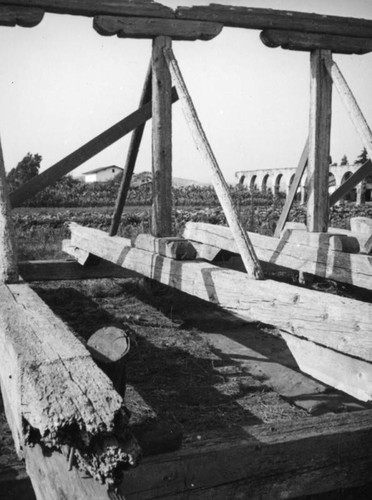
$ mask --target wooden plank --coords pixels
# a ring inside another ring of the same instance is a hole
[[[100,260],[93,265],[84,266],[73,260],[41,260],[37,261],[22,261],[18,263],[20,273],[23,279],[28,282],[33,281],[73,280],[111,278],[131,278],[140,277],[136,273],[122,269],[108,262]]]
[[[296,172],[291,185],[282,210],[281,214],[277,223],[274,235],[276,238],[280,237],[281,232],[285,224],[294,201],[304,172],[307,166],[308,160],[309,140],[307,139],[302,153],[297,167]]]
[[[299,51],[310,51],[322,49],[330,50],[334,53],[349,54],[365,54],[372,51],[372,38],[367,38],[325,34],[313,33],[288,30],[264,30],[260,35],[260,39],[265,45],[272,48],[281,47],[284,49]]]
[[[11,209],[7,185],[4,161],[1,142],[0,138],[0,283],[14,282],[18,281],[18,276],[17,261],[15,251],[15,240],[14,229],[11,217]]]
[[[371,234],[372,234],[372,218],[370,217],[358,216],[360,217],[351,217],[350,220],[350,227],[351,231],[356,232]]]
[[[162,50],[167,47],[170,48],[172,43],[171,38],[160,36],[154,39],[152,51],[152,112],[153,116],[152,127],[152,228],[152,234],[157,237],[172,236],[172,119],[170,95],[172,82],[169,70]]]
[[[296,244],[292,245],[287,241],[252,233],[248,233],[256,249],[258,258],[262,261],[303,272],[372,290],[372,264],[368,255],[356,254],[346,254],[342,252],[329,251],[325,248],[321,249]],[[229,229],[225,227],[202,223],[189,223],[185,226],[184,237],[190,241],[196,241],[232,252],[239,253]]]
[[[305,338],[340,352],[372,362],[372,338],[370,334],[370,324],[372,316],[372,305],[352,299],[324,293],[270,280],[250,280],[245,273],[219,268],[211,264],[199,261],[178,261],[135,248],[128,247],[125,240],[121,242],[119,237],[111,238],[101,231],[90,229],[70,223],[72,244],[89,251],[102,258],[182,291],[218,305],[235,315],[250,321],[256,321],[277,326],[294,335]],[[110,241],[110,249],[106,243]]]
[[[301,229],[288,229],[285,227],[281,235],[281,240],[292,245],[304,245],[308,247],[316,248],[320,252],[333,252],[335,251],[349,253],[359,253],[360,247],[358,239],[349,235],[337,233],[337,230],[331,233],[310,233]]]
[[[110,236],[116,235],[118,230],[122,214],[126,201],[135,166],[145,126],[145,122],[133,131],[127,154],[127,158],[118,193],[115,205],[114,212],[109,231]],[[141,107],[147,102],[151,100],[152,86],[152,65],[150,60],[140,100],[139,107]]]
[[[289,335],[283,332],[282,336],[285,340],[300,369],[316,379],[320,379],[327,384],[337,389],[345,392],[358,399],[368,402],[372,402],[372,364],[354,358],[331,350],[325,350],[320,346],[312,342]]]
[[[292,498],[365,484],[370,481],[372,436],[371,425],[371,410],[302,419],[297,421],[244,427],[227,432],[221,431],[213,433],[204,432],[197,435],[186,437],[182,449],[175,453],[145,459],[139,468],[129,471],[124,484],[119,489],[127,500],[142,498],[170,498],[178,500],[189,498],[193,500],[224,500],[232,498],[269,499]]]
[[[345,36],[372,38],[372,21],[364,19],[308,13],[270,9],[211,4],[207,6],[178,7],[176,11],[176,18],[183,19],[219,22],[226,26],[250,29],[257,29],[261,30],[270,29],[292,30],[319,33],[333,34]]]
[[[362,112],[359,107],[357,102],[338,66],[334,61],[325,59],[324,64],[328,72],[339,95],[344,106],[347,111],[363,145],[366,149],[370,158],[372,158],[372,132]]]
[[[219,23],[215,23],[202,21],[192,21],[171,19],[127,17],[101,16],[94,17],[94,29],[100,34],[106,36],[116,35],[120,38],[153,38],[159,36],[167,36],[172,38],[172,40],[190,41],[201,40],[207,41],[213,39],[222,31],[223,25]]]
[[[263,273],[253,247],[247,234],[244,229],[232,200],[229,189],[208,141],[191,99],[174,55],[171,49],[166,49],[164,53],[171,72],[179,96],[181,101],[183,112],[197,148],[202,154],[205,161],[209,165],[213,184],[217,195],[225,214],[227,220],[232,232],[248,274],[251,278],[258,279],[263,279]]]
[[[139,234],[136,239],[134,245],[137,248],[159,254],[166,257],[178,260],[194,260],[196,257],[196,251],[192,244],[183,238],[177,237],[157,238],[147,234]]]
[[[135,2],[131,0],[0,0],[0,5],[9,4],[16,6],[36,7],[52,13],[87,16],[104,15],[133,16],[168,17],[174,17],[173,10],[152,0],[136,0]]]
[[[372,174],[372,162],[369,160],[365,163],[355,172],[329,196],[329,203],[331,207],[333,205],[341,199],[366,177]]]
[[[332,56],[330,51],[322,50],[316,50],[311,53],[310,58],[311,71],[310,86],[310,109],[309,132],[309,154],[307,170],[308,176],[307,229],[311,232],[326,232],[328,225],[328,200],[329,196],[328,192],[329,170],[330,146],[331,110],[332,104],[332,82],[323,65],[323,61],[332,61]]]
[[[68,328],[26,284],[0,285],[0,351],[2,355],[0,366],[0,377],[7,418],[19,454],[23,455],[25,445],[40,444],[61,450],[64,445],[73,445],[79,458],[79,469],[88,471],[97,479],[113,481],[123,464],[136,463],[140,452],[128,430],[128,418],[123,409],[123,400],[114,390],[111,382],[95,364],[87,350]],[[109,458],[106,452],[111,445],[115,458],[107,468]]]
[[[39,24],[42,20],[45,12],[41,9],[35,8],[31,8],[8,5],[0,5],[0,25],[5,26],[10,26],[33,27]]]
[[[69,155],[30,180],[10,194],[10,200],[13,208],[30,198],[49,185],[55,182],[118,140],[126,135],[151,118],[152,114],[152,108],[151,103],[147,103],[138,110],[132,113],[122,120],[79,148]],[[178,99],[175,90],[172,94],[172,103]]]

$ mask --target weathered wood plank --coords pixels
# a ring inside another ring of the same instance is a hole
[[[342,198],[362,181],[367,176],[372,174],[372,162],[369,160],[365,163],[355,172],[329,196],[329,203],[331,207],[333,205]]]
[[[111,382],[96,366],[87,350],[68,328],[26,284],[0,285],[0,349],[2,356],[0,367],[0,377],[8,422],[19,454],[23,454],[26,445],[39,444],[60,449],[65,445],[73,445],[79,458],[80,470],[87,470],[95,477],[108,482],[115,480],[123,464],[136,463],[139,451],[128,430],[128,418],[124,411],[122,398],[114,390]],[[111,464],[114,468],[107,467],[108,456],[106,452],[111,444],[115,458]]]
[[[15,252],[15,241],[14,230],[11,215],[11,210],[6,178],[5,168],[2,149],[1,140],[0,138],[0,283],[13,282],[18,281],[18,277],[17,260]]]
[[[258,258],[262,261],[303,272],[372,290],[372,265],[368,256],[359,254],[346,254],[342,252],[329,251],[323,248],[321,252],[316,248],[303,245],[292,245],[287,241],[253,233],[249,233],[257,252]],[[202,223],[189,223],[185,226],[184,237],[190,241],[196,241],[235,253],[239,253],[229,229],[225,227]]]
[[[337,64],[330,59],[325,59],[323,61],[328,73],[331,78],[344,106],[347,111],[364,147],[366,148],[369,157],[372,158],[372,132],[353,94],[339,68]]]
[[[307,139],[302,153],[297,167],[296,172],[291,185],[287,196],[280,216],[276,226],[274,236],[278,238],[279,237],[288,217],[289,213],[291,209],[296,196],[297,192],[299,186],[304,172],[307,166],[308,160],[309,140]]]
[[[125,482],[119,489],[128,500],[143,498],[170,498],[180,500],[185,497],[195,500],[225,500],[229,498],[243,498],[262,499],[291,498],[365,484],[370,481],[372,434],[372,413],[367,411],[308,418],[288,423],[267,424],[241,428],[230,432],[203,433],[185,438],[183,447],[180,451],[162,456],[144,459],[140,467],[127,472]]]
[[[313,232],[327,232],[328,220],[329,197],[328,190],[330,147],[331,116],[332,100],[332,81],[324,67],[323,61],[331,61],[332,57],[331,52],[327,50],[314,50],[310,56],[311,75],[310,82],[310,108],[309,131],[309,152],[307,169],[308,183],[307,224],[308,231]]]
[[[105,16],[96,16],[94,19],[94,29],[100,34],[106,36],[116,35],[120,38],[153,38],[159,36],[167,36],[172,38],[172,40],[185,40],[189,41],[202,40],[207,41],[213,39],[222,31],[223,25],[219,23],[215,23],[202,21],[192,21],[171,19],[151,18],[140,18]]]
[[[20,273],[23,279],[28,282],[33,281],[73,280],[88,279],[113,278],[131,278],[138,277],[137,273],[122,269],[108,262],[100,260],[93,265],[84,266],[74,260],[41,260],[39,261],[22,261],[18,263]]]
[[[227,185],[199,119],[174,55],[171,49],[166,49],[164,53],[171,72],[179,96],[181,101],[183,112],[197,148],[202,154],[205,161],[209,165],[213,184],[217,195],[225,214],[227,220],[232,232],[248,274],[251,278],[258,279],[263,279],[263,273],[253,247],[246,232],[245,232],[236,209],[234,205]]]
[[[77,15],[85,16],[106,15],[131,16],[169,17],[174,17],[173,10],[152,0],[138,0],[134,1],[130,0],[0,0],[0,5],[6,4],[10,4],[14,6],[37,7],[51,13]]]
[[[360,217],[351,217],[350,220],[350,228],[352,232],[354,232],[372,234],[372,218],[370,217],[358,216]]]
[[[49,185],[55,182],[118,140],[126,135],[151,118],[152,114],[152,107],[151,102],[145,105],[99,135],[79,148],[69,155],[30,180],[10,194],[10,200],[13,208],[17,206]],[[178,97],[174,90],[172,93],[172,102],[177,101]]]
[[[245,273],[219,268],[208,263],[195,261],[178,261],[138,249],[129,247],[117,237],[111,238],[101,231],[84,228],[71,222],[70,226],[72,244],[89,251],[98,256],[160,282],[174,287],[202,299],[219,305],[226,310],[249,321],[258,321],[277,326],[294,335],[305,338],[330,348],[372,362],[372,338],[370,334],[370,324],[372,316],[372,305],[355,300],[298,287],[270,280],[251,280]],[[109,239],[111,247],[105,244]]]
[[[136,238],[134,246],[140,249],[156,253],[166,257],[178,260],[194,260],[196,257],[196,251],[192,244],[186,240],[179,237],[157,238],[147,234],[139,234]]]
[[[207,6],[178,7],[176,11],[176,18],[180,19],[199,20],[216,22],[220,22],[226,26],[260,30],[271,29],[292,30],[319,33],[333,34],[345,36],[372,38],[372,21],[370,20],[336,16],[328,16],[319,14],[269,9],[211,4]]]
[[[110,236],[116,235],[118,230],[122,214],[126,201],[135,166],[145,126],[145,122],[133,131],[128,149],[127,158],[122,176],[118,193],[115,204],[114,212],[111,223],[109,232]],[[144,85],[140,99],[139,106],[140,108],[147,102],[151,100],[152,90],[152,63],[150,59],[149,66],[147,72]]]
[[[172,231],[172,115],[170,95],[172,82],[170,73],[162,49],[171,47],[173,41],[168,37],[160,36],[153,39],[152,56],[152,113],[153,117],[152,124],[152,233],[156,237],[172,236]]]
[[[0,25],[5,26],[10,26],[33,27],[39,24],[42,20],[45,12],[41,9],[35,8],[31,8],[8,5],[0,5]]]
[[[350,54],[365,54],[372,51],[372,38],[366,38],[346,36],[314,33],[287,30],[264,30],[260,35],[261,41],[267,46],[272,48],[281,47],[284,49],[299,51],[311,51],[321,49],[329,50],[333,53]]]
[[[350,235],[337,233],[337,231],[325,233],[310,233],[305,230],[299,229],[288,229],[285,226],[280,239],[291,245],[303,245],[315,248],[320,252],[335,251],[349,253],[359,253],[360,247],[358,239]]]

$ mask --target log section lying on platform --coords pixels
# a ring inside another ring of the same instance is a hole
[[[372,289],[372,264],[368,255],[346,253],[338,251],[331,251],[326,244],[316,247],[307,245],[305,238],[305,244],[301,245],[297,241],[292,244],[287,231],[287,239],[278,239],[249,232],[249,235],[256,250],[259,259],[276,265],[343,282],[368,289]],[[232,252],[239,253],[228,228],[204,223],[194,223],[188,222],[184,232],[184,237],[191,241],[195,241]]]
[[[215,23],[200,21],[188,21],[172,19],[127,17],[103,16],[96,16],[94,19],[94,29],[100,34],[106,36],[116,35],[120,38],[153,38],[157,36],[168,36],[175,40],[185,40],[189,41],[202,40],[211,40],[221,32],[223,25],[219,23]]]
[[[95,364],[87,350],[68,328],[26,284],[0,285],[0,351],[2,355],[0,366],[0,379],[7,418],[18,452],[21,456],[28,445],[39,444],[44,447],[62,449],[64,445],[74,447],[76,460],[81,470],[102,481],[110,482],[121,479],[122,467],[137,462],[139,451],[128,430],[128,419],[124,410],[123,401],[107,377]]]
[[[0,5],[0,25],[6,26],[10,26],[33,27],[39,24],[42,20],[44,15],[44,11],[40,9],[36,8],[31,8],[14,6],[6,5]]]
[[[365,54],[372,51],[372,38],[365,38],[335,35],[301,32],[297,31],[273,30],[264,30],[260,35],[261,41],[267,46],[272,48],[279,47],[286,49],[300,51],[310,51],[320,49],[326,49],[330,50],[334,53],[351,54]]]
[[[269,29],[292,30],[303,32],[334,34],[345,36],[372,38],[372,21],[370,20],[336,16],[328,16],[319,14],[269,9],[211,4],[207,6],[178,7],[176,11],[176,18],[181,19],[197,20],[219,22],[225,26],[252,29],[258,29],[262,30]]]
[[[364,361],[353,360],[357,368],[355,377],[348,377],[347,373],[337,387],[365,401],[372,399],[372,338],[370,332],[370,324],[372,316],[372,305],[354,300],[329,294],[325,297],[323,293],[269,280],[264,281],[252,280],[244,273],[219,268],[208,263],[197,261],[178,261],[125,245],[127,240],[116,237],[110,238],[101,230],[84,228],[72,222],[70,226],[72,235],[71,240],[73,245],[91,252],[100,257],[185,292],[216,304],[235,315],[250,321],[256,321],[277,326],[294,337],[299,337],[339,352],[341,356],[352,356]]]

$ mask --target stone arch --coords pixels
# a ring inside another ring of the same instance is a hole
[[[250,180],[249,187],[250,190],[254,190],[257,189],[257,185],[256,183],[257,179],[257,175],[253,175]]]
[[[264,193],[266,193],[268,188],[268,181],[270,176],[268,175],[270,174],[265,174],[262,180],[261,187],[261,191]]]
[[[239,178],[239,182],[238,180],[239,185],[243,185],[245,180],[245,175],[241,175]]]
[[[356,188],[353,188],[352,190],[345,195],[344,196],[342,199],[345,201],[355,201],[356,199]],[[342,184],[348,180],[353,174],[353,172],[349,170],[345,172],[342,178],[341,183]]]
[[[329,176],[328,187],[329,193],[333,193],[336,189],[337,187],[337,183],[335,175],[331,172],[329,172]]]
[[[279,173],[276,177],[275,179],[274,190],[275,195],[277,195],[281,192],[285,192],[285,188],[283,191],[283,179],[284,181],[283,174],[281,173]]]

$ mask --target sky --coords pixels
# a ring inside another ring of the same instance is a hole
[[[102,37],[93,30],[91,18],[46,14],[42,22],[35,28],[20,28],[0,27],[0,133],[7,172],[16,165],[28,152],[42,155],[41,172],[137,109],[151,53],[151,41]],[[173,42],[173,49],[202,124],[221,169],[228,182],[234,182],[234,171],[267,168],[296,167],[307,136],[309,108],[309,53],[266,48],[259,39],[259,31],[231,28],[224,28],[221,34],[211,41]],[[229,1],[213,0],[222,4],[290,10],[372,19],[372,2],[368,0],[236,0]],[[209,181],[209,170],[197,151],[189,132],[179,102],[173,106],[173,176],[202,181]],[[348,82],[368,122],[372,125],[372,54],[357,56],[335,54],[334,58]],[[339,163],[344,154],[353,162],[361,151],[362,145],[337,94],[334,90],[331,147],[332,160]],[[113,165],[124,167],[130,136],[128,135],[74,171],[72,175],[78,175],[95,168]],[[151,127],[147,124],[135,171],[151,171]],[[209,1],[187,0],[163,0],[163,4],[173,7],[177,6],[208,5]]]

